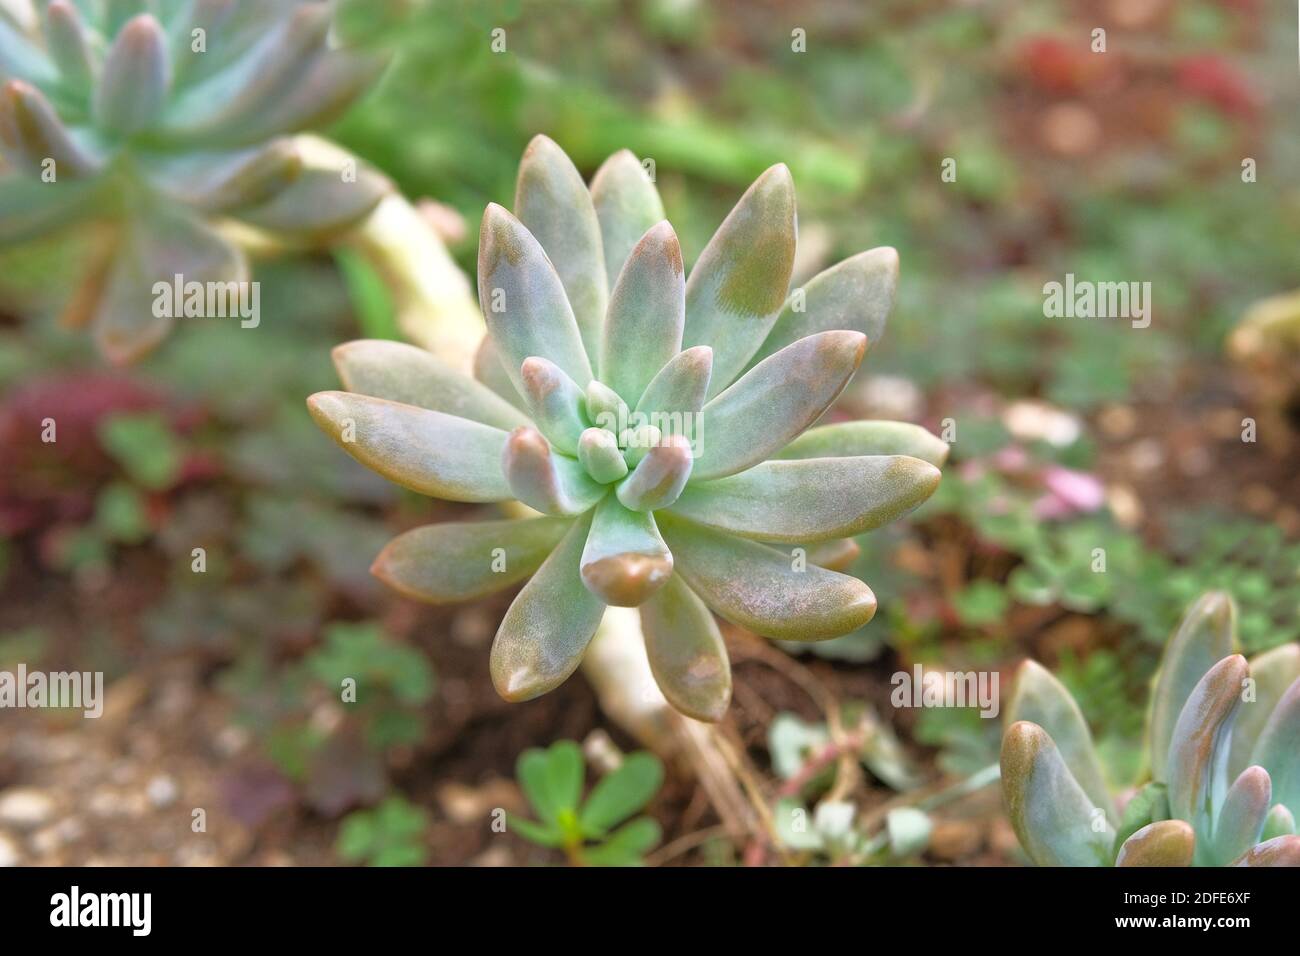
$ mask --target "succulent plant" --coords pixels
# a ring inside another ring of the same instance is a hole
[[[1285,644],[1247,660],[1235,652],[1236,609],[1229,595],[1213,591],[1194,603],[1166,647],[1153,686],[1146,725],[1150,780],[1119,808],[1111,796],[1084,717],[1068,691],[1046,669],[1028,660],[1016,676],[1010,704],[1004,710],[1006,723],[1001,760],[1003,790],[1007,810],[1022,847],[1038,865],[1190,866],[1195,865],[1300,866],[1300,842],[1295,823],[1300,800],[1300,643]]]
[[[730,702],[730,670],[722,638],[710,610],[763,636],[812,642],[848,633],[872,618],[877,602],[864,582],[825,567],[856,551],[844,540],[907,513],[934,492],[947,446],[921,427],[893,422],[845,422],[811,428],[849,382],[891,306],[898,262],[893,249],[870,249],[828,270],[789,294],[796,235],[793,181],[784,165],[770,168],[749,188],[701,254],[688,280],[675,234],[644,166],[625,150],[608,159],[588,187],[565,153],[548,138],[536,137],[521,160],[515,215],[489,204],[481,228],[477,286],[488,329],[472,380],[421,349],[394,342],[354,341],[334,350],[345,391],[317,393],[307,402],[318,424],[358,461],[415,492],[461,502],[522,502],[541,516],[417,528],[390,542],[374,563],[375,574],[409,596],[437,602],[471,599],[528,579],[506,614],[491,649],[491,674],[506,700],[527,700],[555,688],[576,669],[608,605],[640,608],[649,663],[669,703],[690,716],[716,721]]]
[[[308,0],[16,0],[0,8],[0,244],[50,235],[75,235],[83,244],[84,274],[64,314],[70,324],[90,322],[100,347],[111,360],[129,360],[149,350],[168,332],[174,318],[169,309],[154,309],[156,282],[232,283],[247,279],[246,255],[230,238],[230,222],[275,238],[315,242],[356,222],[372,209],[388,188],[387,181],[324,141],[286,136],[338,116],[377,77],[385,61],[375,54],[340,48],[329,42],[333,3]]]

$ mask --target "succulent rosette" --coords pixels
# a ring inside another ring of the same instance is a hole
[[[165,337],[176,315],[154,308],[157,282],[231,283],[248,279],[245,254],[222,227],[230,223],[275,239],[314,242],[347,228],[369,213],[388,189],[387,181],[324,141],[286,136],[337,117],[372,83],[385,65],[382,56],[336,46],[330,39],[334,4],[311,0],[10,0],[0,12],[0,245],[56,234],[72,235],[86,243],[83,277],[64,317],[72,323],[89,322],[104,354],[117,361],[133,360]]]
[[[893,422],[846,422],[811,428],[848,384],[892,305],[898,261],[892,248],[866,251],[789,290],[796,240],[795,189],[785,165],[769,168],[745,193],[686,275],[679,243],[645,168],[626,150],[608,159],[588,186],[561,148],[538,136],[521,159],[514,215],[494,203],[484,213],[480,238],[477,288],[488,330],[471,379],[421,349],[393,342],[359,341],[335,349],[336,364],[346,390],[320,393],[308,399],[314,419],[353,457],[391,480],[423,494],[462,502],[520,502],[540,515],[507,520],[440,524],[411,530],[391,542],[375,561],[374,573],[407,595],[437,602],[472,599],[527,579],[501,623],[491,651],[491,677],[503,698],[522,701],[554,689],[576,669],[608,605],[639,607],[649,664],[669,703],[690,716],[716,721],[729,705],[731,682],[726,650],[713,613],[761,635],[811,642],[849,633],[871,619],[877,604],[867,584],[830,568],[857,550],[849,539],[909,512],[934,492],[947,446],[920,426]]]
[[[1083,715],[1066,688],[1043,667],[1027,661],[1017,675],[1005,721],[1001,761],[1003,794],[1010,819],[1025,852],[1040,866],[1300,866],[1300,838],[1295,831],[1300,805],[1300,644],[1289,643],[1247,659],[1236,652],[1236,611],[1230,596],[1213,591],[1194,603],[1166,647],[1153,686],[1146,726],[1150,780],[1120,807],[1112,797]]]

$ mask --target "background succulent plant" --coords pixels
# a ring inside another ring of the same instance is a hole
[[[519,501],[542,516],[418,528],[395,539],[375,561],[374,573],[410,596],[437,602],[471,599],[530,578],[506,614],[492,647],[491,668],[496,689],[509,700],[526,700],[555,688],[576,669],[607,605],[640,607],[649,662],[672,706],[700,719],[718,719],[729,703],[731,669],[711,611],[762,635],[816,641],[850,632],[871,618],[877,602],[865,583],[815,563],[845,554],[844,539],[894,519],[923,502],[934,490],[947,446],[919,426],[890,422],[847,422],[811,428],[850,380],[892,304],[898,261],[893,249],[873,249],[846,260],[789,293],[796,236],[794,188],[785,166],[771,167],[749,188],[686,275],[677,239],[646,169],[626,150],[609,158],[588,187],[562,149],[537,136],[521,160],[514,215],[494,203],[485,210],[480,240],[478,295],[489,329],[472,380],[423,350],[394,342],[354,341],[334,351],[345,391],[318,393],[308,400],[313,417],[354,459],[419,493],[464,502]]]
[[[327,143],[284,135],[326,122],[346,108],[379,75],[385,60],[376,54],[339,48],[329,40],[334,4],[312,0],[56,0],[47,3],[13,0],[0,8],[0,243],[12,243],[74,227],[86,245],[84,275],[64,317],[72,323],[90,322],[101,349],[114,360],[129,360],[148,350],[166,334],[173,319],[152,309],[156,281],[235,282],[248,278],[244,253],[218,228],[227,218],[277,237],[317,241],[360,220],[388,189],[386,181]]]
[[[1119,808],[1111,796],[1085,720],[1069,692],[1046,669],[1028,660],[1019,671],[1008,708],[1001,760],[1004,800],[1023,849],[1040,865],[1186,866],[1195,865],[1300,866],[1300,836],[1295,835],[1300,793],[1300,644],[1286,644],[1247,660],[1236,652],[1236,609],[1229,595],[1213,591],[1195,602],[1166,647],[1152,689],[1147,725],[1150,780]]]

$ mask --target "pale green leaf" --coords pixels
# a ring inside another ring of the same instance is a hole
[[[528,519],[446,523],[415,528],[396,537],[381,551],[370,569],[376,576],[408,597],[435,603],[457,602],[482,597],[526,579],[537,569],[565,535],[570,522],[562,518],[545,517]]]
[[[514,497],[502,471],[501,461],[508,437],[506,432],[487,425],[435,411],[347,392],[333,391],[316,393],[308,399],[308,408],[319,426],[356,460],[394,482],[419,493],[455,501],[478,502],[507,500]]]

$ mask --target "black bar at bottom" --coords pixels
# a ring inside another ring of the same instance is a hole
[[[396,932],[418,933],[432,945],[440,932],[452,931],[461,946],[478,938],[495,944],[511,939],[575,938],[606,922],[665,943],[713,935],[732,938],[779,929],[816,936],[837,926],[876,944],[898,938],[942,952],[947,943],[1024,936],[1026,944],[1105,936],[1158,938],[1193,933],[1226,940],[1260,931],[1277,934],[1294,925],[1297,883],[1292,872],[1266,869],[1102,870],[933,868],[572,870],[559,868],[362,870],[358,869],[33,869],[0,871],[0,931],[7,944],[35,937],[79,936],[213,944],[283,939],[294,943],[368,941]]]

